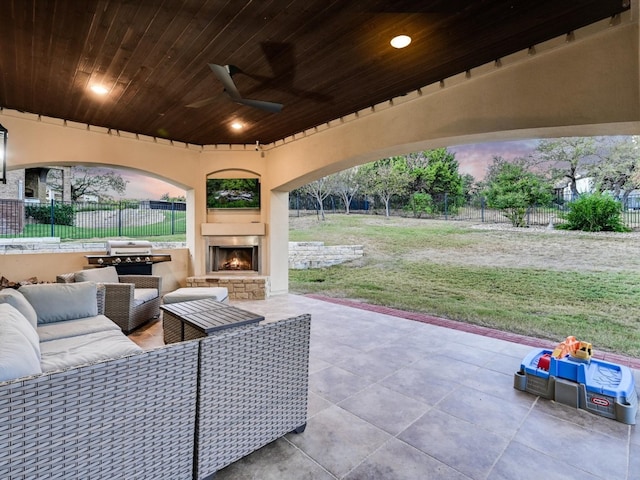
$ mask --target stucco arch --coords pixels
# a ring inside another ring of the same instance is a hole
[[[384,157],[444,146],[488,141],[569,136],[636,134],[640,132],[640,101],[638,20],[634,11],[616,23],[605,21],[575,32],[570,41],[561,37],[440,82],[304,132],[276,143],[269,152],[273,189],[288,191],[328,174]]]
[[[8,159],[9,169],[42,164],[42,157],[51,165],[82,161],[97,165],[132,168],[153,174],[187,190],[187,230],[192,274],[204,274],[204,241],[201,233],[203,224],[228,222],[228,218],[209,216],[206,207],[206,177],[208,173],[228,169],[243,169],[260,175],[264,198],[258,218],[241,218],[245,222],[266,224],[265,254],[268,258],[265,271],[270,278],[272,292],[286,292],[288,287],[288,191],[320,177],[379,158],[443,146],[483,141],[580,135],[640,134],[640,48],[637,7],[613,20],[603,21],[529,49],[396,98],[259,148],[253,145],[232,145],[194,146],[118,132],[0,109],[0,121],[10,132]]]
[[[260,178],[261,174],[258,172],[243,168],[224,168],[226,169],[216,170],[208,173],[207,176],[215,176],[219,178],[225,178],[226,175],[234,176],[239,178],[243,177],[250,178]]]

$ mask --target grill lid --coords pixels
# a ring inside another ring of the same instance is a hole
[[[151,242],[144,240],[131,241],[113,240],[109,240],[107,243],[107,255],[115,256],[120,255],[150,255],[152,246]]]

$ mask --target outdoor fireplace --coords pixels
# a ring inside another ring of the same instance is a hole
[[[212,271],[258,271],[258,246],[235,246],[231,247],[219,246],[214,246],[211,256],[213,260]]]
[[[216,237],[208,238],[207,272],[241,272],[246,273],[259,272],[260,268],[259,259],[259,241],[257,237],[250,236],[242,237]]]

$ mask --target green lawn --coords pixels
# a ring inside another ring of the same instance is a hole
[[[30,238],[49,237],[49,236],[58,237],[63,241],[83,239],[103,239],[117,237],[145,238],[149,237],[156,241],[183,241],[186,237],[186,213],[182,211],[173,212],[173,232],[182,232],[172,234],[172,211],[162,211],[163,221],[143,225],[130,225],[119,227],[102,228],[98,225],[93,227],[84,227],[61,225],[55,225],[52,233],[50,224],[26,224],[20,237]],[[13,238],[9,234],[1,237]]]
[[[526,250],[534,249],[533,243],[540,243],[542,252],[549,241],[562,242],[562,248],[571,248],[572,242],[585,239],[580,234],[566,237],[537,234],[523,234],[522,241],[506,239],[502,232],[473,230],[469,225],[455,222],[412,221],[366,216],[333,215],[323,222],[292,222],[290,237],[292,241],[323,241],[327,244],[365,244],[365,259],[359,261],[322,269],[290,271],[290,291],[300,293],[318,293],[407,310],[421,312],[527,335],[559,341],[570,335],[592,343],[594,348],[640,357],[640,275],[637,270],[599,271],[592,266],[586,271],[529,267],[478,265],[475,256],[486,255],[487,250],[506,254],[505,249],[518,249],[526,242]],[[598,237],[589,238],[590,248],[598,249]],[[535,258],[543,265],[545,259]]]

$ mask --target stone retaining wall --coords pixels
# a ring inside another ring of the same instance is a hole
[[[321,268],[339,264],[364,257],[364,249],[363,245],[345,245],[325,246],[323,242],[289,242],[289,269],[300,269]]]
[[[0,239],[0,255],[5,254],[13,254],[54,253],[95,252],[106,252],[107,247],[106,242],[69,242],[61,243],[59,237],[41,237],[37,238],[14,238]],[[186,242],[151,242],[154,250],[162,250],[169,249],[186,248]]]

